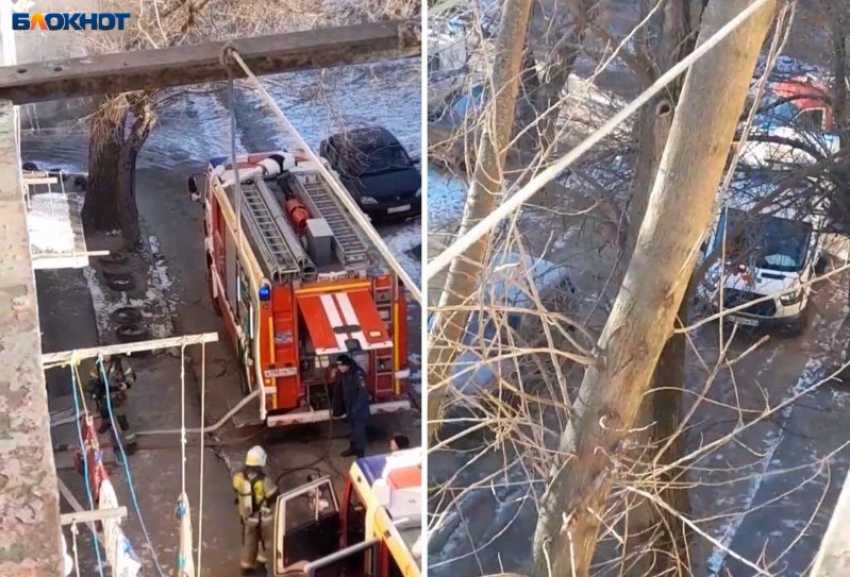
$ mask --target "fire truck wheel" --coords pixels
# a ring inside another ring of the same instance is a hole
[[[120,292],[132,290],[135,286],[135,282],[131,274],[123,274],[125,275],[115,276],[107,279],[107,283],[110,288],[115,291]]]
[[[133,307],[121,307],[114,311],[111,316],[112,321],[119,325],[124,325],[140,323],[143,319],[143,314],[140,309]]]
[[[37,166],[34,162],[24,162],[22,165],[22,170],[25,171],[37,171],[39,170]]]
[[[119,252],[111,252],[109,255],[105,255],[99,258],[99,262],[103,265],[113,267],[119,266],[123,266],[127,264],[129,259],[129,255]]]
[[[148,339],[150,335],[148,328],[138,323],[129,323],[121,325],[117,328],[115,333],[118,340],[122,343],[140,342]]]

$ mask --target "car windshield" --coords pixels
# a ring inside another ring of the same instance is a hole
[[[785,127],[793,125],[795,118],[799,112],[791,102],[783,102],[770,107],[760,115],[763,128],[768,129],[780,127]]]
[[[383,172],[408,168],[412,166],[412,162],[406,151],[399,143],[390,141],[374,142],[360,140],[347,143],[339,148],[339,164],[344,172],[353,176],[360,176],[376,174]]]
[[[804,267],[813,227],[809,223],[765,215],[752,216],[740,210],[731,208],[726,210],[719,224],[714,248],[719,251],[725,235],[727,258],[732,261],[747,263],[759,268],[783,272],[799,272]],[[726,231],[727,222],[729,226]]]

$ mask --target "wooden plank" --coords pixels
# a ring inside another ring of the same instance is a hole
[[[228,42],[220,41],[162,49],[103,54],[65,60],[0,67],[0,97],[19,105],[45,101],[156,88],[162,88],[227,80],[227,73],[219,58]],[[235,39],[230,43],[256,75],[325,68],[387,59],[419,56],[421,47],[418,23],[413,21],[388,21],[265,36]],[[238,66],[233,66],[234,77],[245,76]]]
[[[126,506],[121,506],[115,509],[109,509],[89,511],[85,510],[67,514],[60,515],[60,524],[64,526],[81,523],[89,524],[95,521],[99,521],[108,518],[123,518],[127,516],[128,512]]]
[[[46,369],[48,365],[54,366],[68,363],[72,359],[79,360],[89,358],[95,358],[101,355],[128,354],[127,353],[150,351],[186,345],[195,345],[205,343],[217,342],[219,338],[217,333],[202,333],[204,334],[188,335],[184,336],[105,346],[97,348],[90,348],[54,353],[45,353],[41,355],[41,362]]]
[[[33,253],[32,256],[33,260],[66,258],[102,256],[108,256],[111,251],[101,250],[96,251],[75,252],[63,253]]]
[[[30,186],[37,185],[47,185],[58,184],[58,179],[51,177],[29,177],[25,175],[24,179],[24,183]]]

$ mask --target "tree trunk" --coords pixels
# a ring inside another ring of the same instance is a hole
[[[476,159],[476,166],[467,200],[459,234],[463,234],[497,207],[501,198],[504,163],[515,117],[520,74],[529,19],[533,0],[507,0],[503,8],[491,86],[497,89],[488,112]],[[485,235],[475,243],[461,256],[452,262],[431,330],[429,348],[429,430],[434,433],[438,430],[443,401],[451,372],[451,368],[469,316],[468,311],[457,310],[475,291],[488,255],[490,235]]]
[[[673,328],[697,255],[693,249],[711,222],[714,201],[760,49],[775,14],[776,2],[769,2],[692,67],[688,73],[646,213],[621,290],[598,343],[599,365],[586,371],[573,418],[562,435],[559,454],[568,456],[554,462],[548,491],[543,500],[534,539],[534,577],[569,576],[587,577],[597,541],[599,523],[597,512],[604,511],[616,469],[618,455],[633,443],[631,431],[661,354]],[[749,5],[753,0],[730,0],[709,3],[704,16],[700,40],[708,38]]]
[[[119,158],[124,140],[126,113],[116,114],[113,102],[107,96],[98,106],[94,115],[89,144],[89,167],[84,204],[81,213],[85,229],[90,232],[97,231],[105,232],[120,229],[119,198],[117,192],[119,188],[118,181],[118,172]]]
[[[645,447],[661,447],[676,433],[681,417],[681,410],[686,344],[682,335],[673,335],[664,347],[652,383],[652,390],[642,403],[637,420],[639,430],[650,427],[636,436],[641,438],[635,459],[642,460],[649,471],[649,461],[656,457],[662,466],[676,461],[685,455],[682,439],[677,437],[660,456],[652,449],[645,453]],[[681,92],[682,83],[677,81],[644,108],[639,121],[638,155],[630,198],[626,244],[616,269],[616,279],[621,283],[634,250],[637,237],[647,209],[652,184],[655,180],[671,127],[675,108]],[[649,570],[674,576],[685,575],[690,564],[687,543],[687,527],[663,508],[658,507],[644,499],[639,498],[635,514],[630,514],[627,550],[647,552],[645,563],[636,563],[630,574],[643,575]],[[692,19],[691,0],[675,0],[668,2],[658,28],[661,40],[655,52],[659,70],[666,71],[693,50],[692,33],[699,27],[698,14]],[[662,487],[657,496],[682,515],[689,515],[691,511],[687,490],[662,486],[680,478],[685,472],[677,470],[660,477],[659,482]],[[655,538],[657,532],[651,529],[659,526],[664,534],[663,542],[646,548],[646,538]],[[678,315],[681,319],[687,318],[688,302],[684,299]],[[665,553],[657,555],[660,547]],[[646,71],[654,78],[652,71]]]
[[[131,250],[137,248],[140,241],[139,215],[136,202],[135,185],[135,173],[137,157],[139,152],[149,136],[153,123],[153,111],[148,107],[144,107],[139,113],[130,132],[129,137],[122,146],[118,168],[118,190],[119,216],[125,248]]]
[[[142,97],[132,111],[134,116],[133,123],[129,130],[125,129],[130,112],[124,99],[113,99],[100,106],[95,116],[90,144],[89,169],[89,179],[82,213],[85,227],[89,230],[108,231],[117,229],[121,231],[125,249],[132,250],[136,248],[140,240],[139,218],[135,192],[135,171],[138,154],[149,136],[154,122],[153,108]]]

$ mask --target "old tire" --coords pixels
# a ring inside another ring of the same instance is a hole
[[[149,329],[145,326],[139,323],[127,323],[118,327],[115,332],[117,339],[122,343],[131,343],[143,341],[149,339],[150,335]]]
[[[99,258],[99,262],[105,267],[107,266],[112,268],[119,267],[127,265],[129,259],[129,255],[119,252],[117,253],[111,253],[107,255],[103,256]]]
[[[135,307],[121,307],[114,311],[111,316],[112,321],[119,325],[129,325],[141,323],[143,320],[144,316],[141,310]]]
[[[128,267],[111,265],[109,266],[104,266],[101,271],[105,279],[111,279],[123,277],[132,277],[132,272]]]
[[[131,274],[123,274],[110,277],[107,277],[107,285],[113,290],[117,292],[122,292],[132,290],[135,286],[135,282]]]

